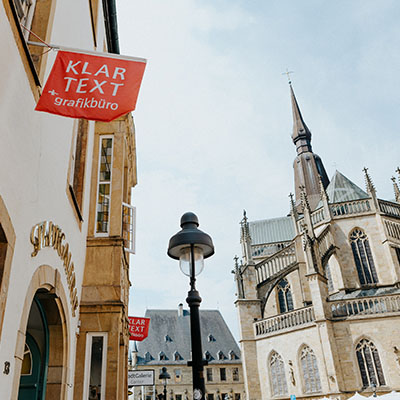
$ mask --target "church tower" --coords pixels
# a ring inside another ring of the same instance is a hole
[[[297,210],[301,207],[301,189],[303,186],[307,194],[311,210],[315,209],[321,198],[319,178],[321,179],[324,189],[329,185],[329,180],[321,159],[317,154],[313,153],[311,143],[311,133],[304,121],[291,84],[289,81],[292,107],[293,119],[293,129],[292,140],[296,147],[297,155],[293,163],[294,173],[295,194]]]
[[[329,181],[321,160],[311,149],[311,133],[302,117],[293,89],[290,85],[293,120],[293,140],[298,154],[294,162],[295,199],[290,195],[291,215],[252,221],[245,214],[241,222],[242,261],[235,258],[235,278],[237,286],[237,298],[235,303],[238,313],[246,400],[274,399],[288,400],[294,397],[298,400],[315,400],[323,398],[346,400],[357,391],[367,397],[377,392],[381,394],[400,389],[400,258],[400,191],[396,178],[392,178],[395,200],[386,200],[379,198],[368,169],[364,167],[365,191],[337,170]]]

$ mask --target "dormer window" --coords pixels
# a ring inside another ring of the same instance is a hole
[[[183,360],[183,357],[178,353],[180,352],[175,351],[173,357],[174,355],[174,361],[178,361]]]
[[[238,357],[235,353],[235,352],[231,350],[229,353],[229,356],[230,360],[234,360],[238,359]]]
[[[166,335],[165,338],[165,342],[172,342],[173,341],[171,337],[168,335]]]
[[[165,353],[164,352],[160,352],[159,355],[159,359],[160,361],[164,361],[168,360],[168,359]]]
[[[217,353],[218,359],[218,360],[222,360],[226,359],[226,358],[222,351],[220,351]]]
[[[214,336],[210,334],[208,336],[208,342],[215,342],[216,340]]]
[[[152,357],[150,353],[148,352],[146,352],[145,355],[145,360],[146,362],[150,362],[152,359]]]
[[[204,354],[204,357],[206,361],[210,361],[214,359],[213,358],[210,352],[206,351]]]

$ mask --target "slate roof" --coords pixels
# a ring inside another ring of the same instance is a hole
[[[369,195],[359,187],[338,171],[336,171],[330,182],[330,183],[326,189],[329,199],[329,203],[333,203],[363,199],[369,198]]]
[[[276,218],[254,221],[249,222],[249,228],[251,239],[252,239],[251,244],[256,245],[281,242],[290,241],[295,237],[295,229],[293,223],[292,217],[280,217]]]
[[[190,324],[190,314],[188,310],[184,310],[180,317],[178,309],[174,310],[146,310],[145,318],[150,318],[150,324],[148,337],[144,340],[137,343],[138,352],[137,355],[138,365],[187,364],[187,361],[191,359]],[[236,363],[240,362],[240,350],[233,336],[225,322],[221,314],[218,310],[200,310],[200,320],[202,340],[202,346],[203,354],[208,351],[212,358],[209,363],[213,364],[224,363],[222,364]],[[218,354],[221,350],[226,359],[218,360]],[[161,351],[166,356],[166,360],[160,360],[160,355]],[[233,351],[236,357],[231,361],[229,353]],[[181,359],[175,360],[174,354],[178,352]],[[146,353],[151,354],[151,359],[146,359]],[[212,335],[212,340],[209,342],[209,335]]]

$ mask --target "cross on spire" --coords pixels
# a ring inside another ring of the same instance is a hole
[[[291,81],[290,74],[292,74],[295,72],[293,71],[289,71],[287,67],[286,70],[286,71],[281,74],[283,75],[287,75],[289,85],[290,84],[292,83]]]

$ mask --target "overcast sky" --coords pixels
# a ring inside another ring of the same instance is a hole
[[[204,272],[198,277],[198,288],[203,299],[201,308],[220,310],[235,336],[239,338],[235,306],[235,287],[232,272],[234,255],[241,255],[239,239],[239,222],[245,209],[250,220],[285,216],[289,210],[288,193],[294,190],[292,165],[296,152],[290,136],[292,132],[292,116],[287,78],[282,74],[287,68],[292,71],[293,86],[306,123],[311,130],[313,150],[321,157],[330,178],[337,169],[365,190],[362,167],[367,166],[381,198],[394,199],[391,177],[400,164],[399,143],[400,101],[399,96],[400,46],[400,2],[396,0],[325,0],[117,0],[121,54],[147,58],[148,62],[134,117],[136,124],[138,184],[133,191],[133,203],[137,208],[137,254],[132,257],[130,315],[143,316],[146,308],[174,308],[186,298],[189,287],[188,278],[181,273],[177,263],[166,255],[169,238],[179,230],[180,216],[187,211],[194,211],[200,219],[200,228],[213,237],[216,254],[206,261]]]

